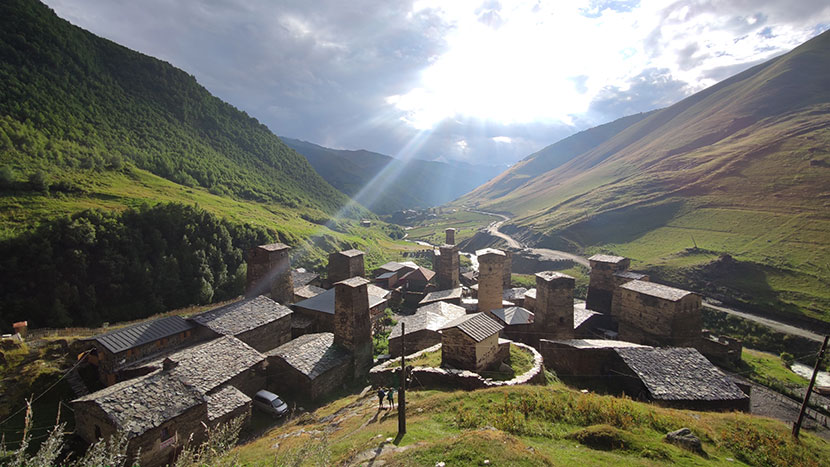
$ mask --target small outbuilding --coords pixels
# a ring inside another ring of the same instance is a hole
[[[512,306],[510,307],[495,309],[488,312],[491,317],[495,318],[497,322],[503,326],[502,336],[511,340],[530,344],[534,342],[534,324],[535,314],[520,306]]]
[[[427,286],[434,277],[437,274],[433,271],[423,267],[419,267],[400,278],[400,282],[409,290],[418,291],[424,291]]]
[[[220,336],[234,336],[262,353],[283,344],[291,339],[291,309],[278,303],[263,295],[243,300],[201,313],[190,319],[199,326],[199,334],[205,338],[214,338]]]
[[[441,329],[442,335],[442,366],[478,372],[489,370],[498,366],[506,354],[507,348],[501,352],[498,338],[503,326],[485,313],[476,313],[462,316],[445,324]]]
[[[350,378],[352,357],[348,350],[334,343],[334,336],[331,332],[303,335],[267,353],[269,388],[281,394],[284,393],[313,400],[318,400],[333,390],[339,389]]]
[[[462,307],[445,302],[434,302],[418,309],[415,314],[399,318],[398,323],[392,330],[389,336],[389,351],[392,356],[401,356],[401,330],[402,324],[406,324],[406,353],[410,354],[428,348],[441,342],[441,336],[440,329],[447,323],[466,314],[466,310]]]

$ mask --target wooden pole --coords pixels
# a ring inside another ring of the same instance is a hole
[[[806,392],[798,417],[794,425],[792,434],[797,439],[798,439],[801,426],[804,415],[808,406],[809,399],[814,386],[824,353],[826,349],[830,336],[825,336],[825,338],[818,354],[817,360],[815,364],[814,371]]]
[[[405,323],[401,322],[401,361],[400,384],[398,407],[398,438],[400,439],[406,432],[406,399],[405,395],[406,389],[406,365],[405,356],[406,352],[405,347]]]

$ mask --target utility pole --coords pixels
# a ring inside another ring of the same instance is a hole
[[[807,389],[801,409],[797,419],[794,425],[792,434],[797,440],[798,438],[803,418],[808,405],[809,400],[821,363],[825,351],[828,343],[829,336],[826,335],[818,355],[813,374]]]
[[[405,336],[405,323],[401,322],[401,362],[400,385],[398,407],[398,440],[406,433],[406,397],[405,393],[406,389],[406,385]]]

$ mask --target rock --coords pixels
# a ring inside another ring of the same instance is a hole
[[[442,462],[437,462],[435,465],[435,467],[445,467],[445,462],[441,461]]]
[[[689,428],[684,427],[678,430],[668,433],[665,438],[667,442],[671,443],[690,451],[698,454],[704,457],[708,457],[705,451],[703,450],[701,440],[695,435],[692,432]]]

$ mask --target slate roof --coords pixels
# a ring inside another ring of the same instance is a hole
[[[263,295],[246,299],[204,312],[191,318],[195,322],[208,328],[221,335],[238,335],[268,324],[290,315],[292,311],[288,308]]]
[[[694,348],[661,348],[639,347],[637,348],[618,348],[614,350],[631,370],[642,380],[652,398],[660,400],[728,400],[743,399],[748,397],[731,381]]]
[[[330,314],[334,314],[335,302],[335,289],[332,288],[312,297],[296,303],[292,306],[318,312]],[[391,292],[371,284],[367,287],[368,293],[369,307],[373,308],[387,301],[387,295]]]
[[[575,329],[594,316],[600,315],[602,314],[585,308],[585,302],[581,302],[574,305],[574,320],[573,325]]]
[[[625,260],[625,257],[610,255],[596,254],[587,259],[590,261],[609,263],[613,263],[615,264]]]
[[[301,287],[294,290],[294,295],[300,297],[304,299],[310,298],[325,292],[326,290],[322,288],[311,285],[305,285]]]
[[[279,251],[284,249],[288,249],[291,248],[287,245],[282,243],[271,243],[273,244],[262,245],[255,247],[266,251]]]
[[[511,307],[491,310],[491,313],[495,316],[505,325],[516,325],[529,324],[534,322],[535,314],[524,308],[515,306]]]
[[[366,254],[363,251],[355,249],[348,249],[350,250],[346,250],[335,253],[336,254],[338,254],[349,257],[353,257],[362,255]]]
[[[489,337],[501,331],[504,327],[496,321],[488,316],[484,313],[480,313],[469,314],[453,320],[447,323],[441,328],[442,330],[454,328],[457,328],[477,342],[480,342]]]
[[[397,323],[389,335],[389,339],[401,337],[401,323],[405,323],[407,334],[423,330],[438,331],[447,323],[466,314],[466,310],[462,307],[444,302],[435,302],[428,305],[421,307],[412,315],[399,318]]]
[[[437,274],[433,271],[422,267],[418,267],[418,268],[408,273],[402,277],[402,281],[403,280],[421,279],[428,282]]]
[[[229,385],[206,397],[207,401],[208,419],[212,421],[225,415],[251,402],[251,399],[236,388]]]
[[[235,337],[225,336],[182,350],[166,357],[179,364],[168,371],[173,376],[193,386],[203,393],[207,393],[222,385],[231,379],[265,360],[265,356]],[[154,364],[161,367],[163,361],[159,361]]]
[[[637,280],[633,280],[620,286],[620,288],[671,301],[677,301],[694,293],[692,292],[655,283]]]
[[[177,334],[181,332],[193,329],[194,325],[188,321],[179,316],[170,316],[140,323],[116,330],[90,338],[99,343],[112,353],[118,353],[167,337]]]
[[[346,349],[334,344],[334,337],[332,333],[317,333],[304,335],[268,352],[268,357],[275,357],[281,359],[301,373],[313,380],[327,371],[338,366],[348,364],[352,358],[350,352]]]
[[[312,272],[308,272],[304,270],[292,270],[291,274],[292,282],[294,288],[299,288],[309,284],[311,282],[318,278],[320,276],[317,274]]]
[[[457,288],[432,292],[426,295],[420,302],[421,305],[439,301],[446,300],[460,299],[462,295],[462,287],[457,287]]]
[[[526,291],[524,295],[525,299],[530,298],[536,300],[537,290],[536,288],[531,288]]]
[[[506,256],[506,252],[505,254],[502,250],[500,250],[492,248],[484,248],[486,249],[477,250],[476,252],[476,256],[478,257],[486,255],[493,254],[501,256]]]
[[[406,267],[404,265],[398,262],[389,262],[384,264],[377,269],[381,270],[385,270],[390,272],[394,272]]]
[[[92,403],[100,407],[114,423],[118,430],[125,433],[128,438],[134,438],[184,413],[195,406],[205,403],[206,399],[197,389],[184,383],[167,372],[160,371],[122,382],[74,400],[73,403]]]
[[[522,287],[517,288],[511,288],[503,290],[503,300],[513,301],[516,300],[523,300],[527,289]]]
[[[553,342],[568,346],[577,349],[603,349],[626,348],[641,348],[648,347],[642,345],[624,341],[600,339],[569,339],[565,340],[550,340]]]
[[[614,273],[614,276],[634,280],[640,280],[646,277],[648,275],[631,271],[622,271]]]
[[[396,271],[392,271],[390,272],[384,273],[376,277],[376,279],[389,279],[396,275],[397,273]]]

